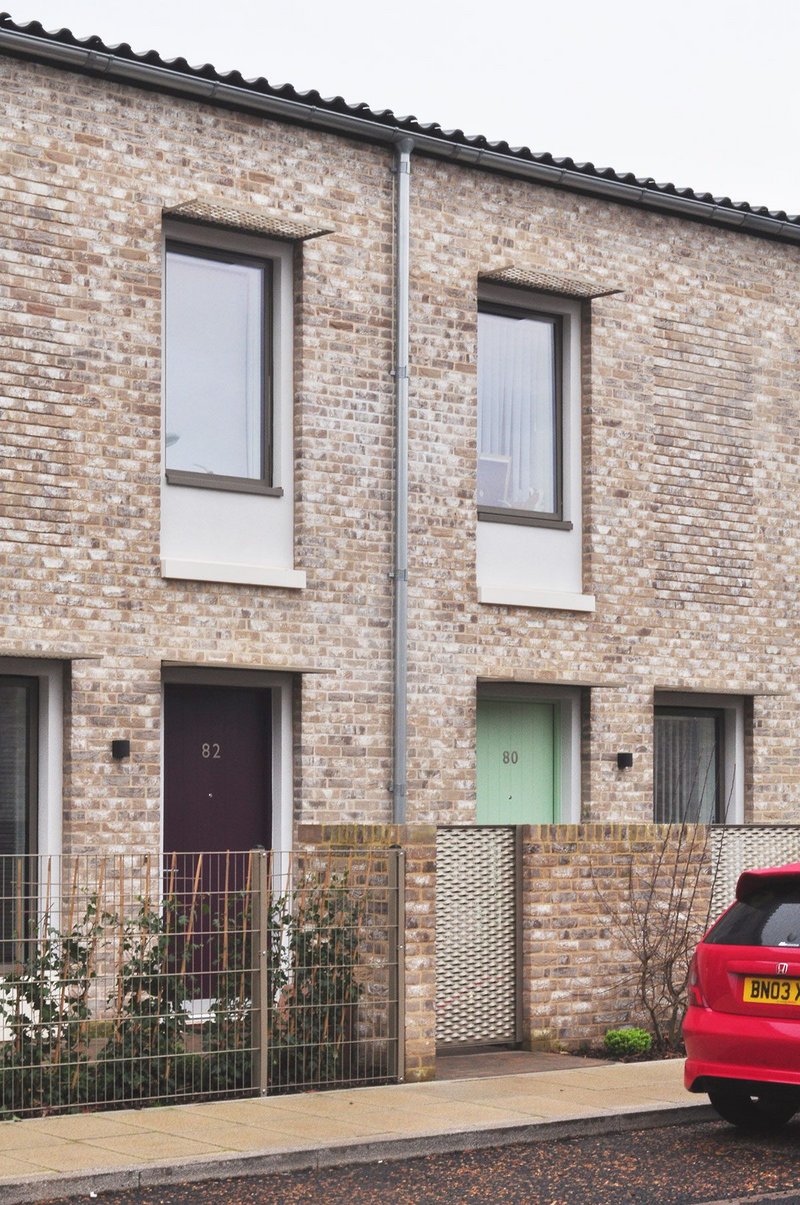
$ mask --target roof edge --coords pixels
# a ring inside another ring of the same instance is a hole
[[[219,103],[259,115],[288,120],[367,141],[389,144],[410,136],[417,151],[443,159],[605,199],[792,243],[800,243],[800,216],[721,198],[604,169],[519,148],[431,125],[423,125],[412,117],[398,118],[390,111],[374,112],[365,105],[349,106],[340,98],[325,100],[317,93],[298,93],[289,85],[276,89],[264,79],[246,80],[237,71],[221,75],[212,66],[192,67],[183,59],[165,61],[153,51],[138,55],[127,43],[111,48],[95,36],[79,41],[67,29],[48,34],[37,22],[18,27],[8,13],[0,13],[0,51],[131,85],[149,87],[211,103]]]

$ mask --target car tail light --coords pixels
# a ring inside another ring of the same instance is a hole
[[[688,980],[688,1002],[690,1006],[695,1006],[704,1008],[708,1008],[702,989],[699,976],[697,953],[692,956],[690,964]]]

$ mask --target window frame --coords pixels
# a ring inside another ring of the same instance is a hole
[[[696,823],[684,815],[667,819],[659,818],[655,815],[656,797],[656,755],[655,740],[656,720],[661,716],[678,716],[686,718],[713,718],[715,723],[715,744],[714,748],[715,768],[714,815],[709,822],[697,821],[697,823],[721,824],[725,822],[726,750],[726,717],[724,708],[716,706],[668,704],[654,704],[653,747],[653,814],[655,823],[670,824]]]
[[[723,719],[723,743],[721,749],[721,778],[723,785],[721,818],[717,823],[727,825],[740,825],[746,822],[752,803],[748,781],[748,766],[751,753],[753,696],[736,693],[719,693],[681,689],[668,685],[658,684],[653,691],[653,716],[657,708],[675,708],[681,711],[695,709],[721,711]],[[653,721],[652,765],[655,769],[654,725]]]
[[[506,507],[477,506],[478,521],[548,528],[569,531],[573,530],[573,523],[564,516],[564,437],[565,321],[568,316],[559,311],[549,311],[537,305],[515,305],[478,298],[478,312],[516,319],[533,319],[547,323],[552,327],[553,335],[554,481],[555,509],[551,511],[534,511],[520,508]],[[479,430],[478,435],[478,459],[481,455]]]
[[[274,345],[274,326],[275,310],[273,261],[268,255],[260,256],[216,246],[198,243],[167,234],[165,241],[165,271],[164,342],[165,388],[164,392],[165,424],[169,421],[169,400],[166,384],[166,365],[169,354],[169,337],[166,301],[168,288],[167,273],[168,256],[174,253],[197,259],[256,267],[261,271],[261,369],[260,394],[261,408],[260,427],[261,475],[254,478],[171,469],[167,466],[166,445],[164,449],[164,468],[167,485],[283,497],[283,488],[274,483],[275,366]]]

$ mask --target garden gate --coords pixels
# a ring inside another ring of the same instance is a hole
[[[438,1050],[459,1046],[515,1044],[521,1040],[520,978],[521,972],[520,875],[521,849],[518,828],[506,826],[443,827],[437,831],[436,922],[436,1035]]]

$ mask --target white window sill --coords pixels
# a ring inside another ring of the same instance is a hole
[[[304,589],[306,585],[306,575],[304,571],[272,566],[248,565],[228,563],[213,563],[165,558],[161,558],[161,574],[164,578],[236,584],[258,585],[292,589]]]
[[[526,590],[502,587],[482,587],[478,586],[478,603],[523,607],[562,610],[591,613],[595,611],[595,596],[562,591],[534,590]]]

